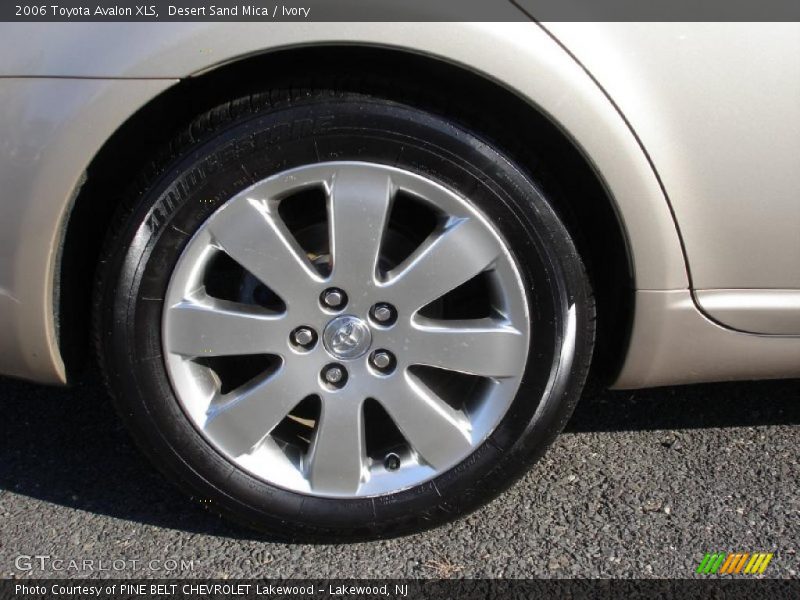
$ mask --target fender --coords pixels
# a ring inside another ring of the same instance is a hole
[[[0,341],[1,372],[56,383],[65,382],[64,364],[58,352],[54,294],[60,239],[69,215],[70,201],[86,167],[115,129],[142,106],[182,78],[191,77],[247,55],[310,44],[358,44],[388,47],[429,55],[468,68],[506,87],[551,117],[589,158],[610,192],[629,242],[635,285],[639,290],[688,290],[689,284],[680,241],[664,193],[641,145],[616,107],[570,54],[535,23],[203,23],[26,24],[0,25],[0,100],[7,109],[0,119],[0,139],[13,141],[14,159],[0,163],[0,194],[13,190],[19,201],[0,203],[0,236],[6,249],[0,271],[0,326],[10,333]]]

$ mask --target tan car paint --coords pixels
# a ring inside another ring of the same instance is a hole
[[[602,88],[575,59],[536,23],[501,23],[265,24],[255,23],[107,24],[102,26],[72,23],[59,25],[24,24],[0,25],[0,76],[0,100],[7,109],[0,118],[0,134],[6,158],[0,164],[0,321],[7,334],[0,338],[0,372],[50,382],[64,381],[65,373],[57,345],[53,291],[60,236],[69,213],[69,204],[84,170],[119,123],[175,81],[251,53],[306,44],[349,43],[389,46],[425,53],[470,68],[499,82],[553,117],[591,159],[609,190],[628,236],[637,288],[659,292],[639,292],[631,350],[618,385],[631,387],[721,378],[786,376],[800,373],[799,362],[771,361],[772,353],[800,348],[800,338],[773,338],[739,334],[715,325],[719,331],[695,330],[695,354],[713,353],[723,366],[704,370],[671,354],[681,352],[668,325],[705,319],[693,304],[676,226],[660,182],[637,135],[639,123],[606,95],[615,91]],[[734,353],[751,346],[761,354],[746,365],[735,359],[725,366],[725,335],[738,335]],[[647,36],[639,36],[637,51],[645,56],[649,50]],[[604,88],[608,85],[603,74],[592,73]],[[681,298],[663,303],[652,298]],[[703,25],[694,23],[695,32],[702,34]],[[675,207],[678,202],[666,184]],[[707,151],[694,160],[702,163]],[[671,291],[670,296],[651,295]]]
[[[54,286],[61,239],[72,200],[89,161],[115,129],[141,105],[171,85],[167,80],[129,81],[17,78],[0,78],[0,106],[4,107],[0,121],[0,332],[0,373],[50,383],[63,383],[65,379],[64,365],[57,343],[55,313],[56,307]]]
[[[800,334],[800,301],[789,291],[800,289],[800,59],[800,23],[551,23],[545,25],[596,78],[630,122],[653,161],[667,191],[685,246],[697,301],[711,317],[740,330],[776,334]]]

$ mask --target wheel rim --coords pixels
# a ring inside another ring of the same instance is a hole
[[[396,492],[434,478],[465,459],[490,435],[507,411],[518,390],[527,360],[530,334],[525,290],[516,264],[503,238],[468,200],[428,178],[389,166],[360,162],[329,162],[302,167],[271,176],[234,196],[208,218],[185,246],[171,277],[164,304],[162,338],[166,367],[177,399],[191,422],[211,445],[234,464],[266,482],[301,493],[327,497],[361,497]],[[301,230],[283,211],[283,206],[301,206],[311,192],[320,194],[324,221]],[[322,234],[319,251],[309,249],[304,232],[312,229]],[[220,269],[221,260],[242,270],[235,277]],[[430,232],[415,225],[429,221]]]

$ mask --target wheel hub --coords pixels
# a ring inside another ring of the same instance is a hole
[[[370,329],[363,320],[352,315],[344,315],[335,318],[329,322],[324,331],[323,336],[324,345],[329,354],[336,358],[344,360],[354,359],[364,355],[369,350],[372,340]]]

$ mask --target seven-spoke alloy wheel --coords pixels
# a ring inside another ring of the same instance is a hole
[[[571,237],[547,196],[514,162],[480,136],[440,116],[373,96],[320,88],[297,96],[273,91],[236,100],[194,120],[130,195],[106,244],[95,293],[95,340],[101,365],[121,418],[156,465],[207,507],[256,528],[290,539],[342,540],[401,535],[446,521],[484,504],[523,474],[563,427],[580,394],[590,364],[594,335],[594,306],[589,283]]]

